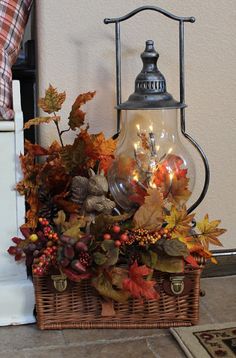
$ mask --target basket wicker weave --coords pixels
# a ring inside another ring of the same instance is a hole
[[[159,289],[160,298],[156,300],[141,301],[133,298],[124,303],[113,302],[114,315],[107,317],[102,314],[102,298],[98,295],[96,290],[91,286],[89,280],[82,280],[81,282],[73,283],[67,291],[61,292],[54,292],[48,288],[48,276],[34,276],[34,281],[38,328],[43,329],[87,328],[163,328],[181,326],[190,326],[198,323],[199,315],[199,301],[201,268],[197,269],[186,268],[184,275],[188,288],[179,295],[175,295],[169,292],[170,283],[173,275],[165,273],[156,273],[156,279]]]

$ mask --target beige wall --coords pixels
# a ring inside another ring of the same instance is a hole
[[[236,222],[236,192],[235,187],[236,165],[236,113],[235,109],[236,91],[236,0],[153,0],[147,3],[162,7],[178,15],[189,16],[194,15],[197,19],[196,24],[186,24],[186,80],[187,130],[202,146],[208,155],[211,167],[211,182],[209,192],[204,202],[198,209],[199,217],[208,211],[211,218],[222,218],[222,225],[229,230],[222,240],[226,248],[236,248],[235,226]],[[87,109],[91,130],[97,132],[103,130],[108,136],[115,132],[115,99],[114,26],[103,24],[103,18],[120,16],[148,2],[140,0],[37,0],[38,63],[39,69],[39,92],[41,96],[50,82],[60,89],[67,91],[67,101],[65,107],[63,124],[66,128],[67,117],[71,104],[78,93],[90,90],[97,90],[96,99],[88,105]],[[178,79],[177,24],[156,13],[148,12],[142,14],[122,25],[123,83],[123,100],[133,91],[133,82],[141,66],[139,55],[143,49],[145,40],[153,39],[160,54],[159,67],[166,77],[169,91],[178,97]],[[45,144],[56,137],[55,127],[46,124],[41,131],[41,142]],[[202,182],[202,170],[199,169],[196,190],[200,190]],[[196,157],[197,168],[201,167],[201,161]],[[67,142],[71,141],[68,135]]]

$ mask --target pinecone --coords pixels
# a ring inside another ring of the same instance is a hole
[[[58,207],[57,206],[53,201],[53,199],[51,195],[46,191],[42,188],[40,188],[38,193],[38,197],[41,204],[43,204],[39,210],[38,215],[40,217],[42,217],[47,219],[50,221],[52,221],[54,217],[56,217],[58,211]]]

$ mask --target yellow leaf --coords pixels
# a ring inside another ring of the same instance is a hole
[[[50,123],[52,121],[58,121],[60,120],[60,116],[51,116],[46,117],[38,117],[31,119],[25,123],[24,128],[24,129],[28,129],[29,128],[33,125],[38,125],[42,123]]]
[[[171,213],[164,218],[164,219],[168,224],[166,228],[172,230],[172,234],[173,234],[177,237],[185,236],[188,235],[191,228],[191,223],[193,219],[195,214],[188,215],[187,211],[185,206],[180,209],[178,209],[174,206],[172,206],[170,212]]]
[[[219,225],[221,221],[220,220],[216,220],[209,222],[209,217],[207,213],[204,218],[201,222],[198,222],[196,226],[200,232],[198,236],[199,239],[203,246],[208,249],[210,243],[211,244],[218,246],[223,246],[217,237],[221,235],[226,232],[226,229],[224,229],[218,228],[218,224]]]
[[[211,262],[214,264],[218,264],[218,261],[213,257],[211,257]]]
[[[38,106],[45,112],[49,114],[56,112],[60,110],[64,101],[65,101],[66,95],[66,93],[65,92],[59,93],[58,92],[56,88],[55,88],[50,84],[49,83],[49,87],[45,92],[45,97],[40,99],[39,98]]]
[[[134,220],[135,228],[141,228],[152,231],[154,230],[158,230],[161,226],[163,222],[163,196],[158,189],[153,189],[149,188],[146,193],[149,194],[145,197],[145,201],[143,205],[137,210],[134,216]]]

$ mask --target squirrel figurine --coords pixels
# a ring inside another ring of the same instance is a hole
[[[84,215],[101,213],[110,215],[116,206],[115,202],[106,197],[108,193],[108,183],[103,171],[97,174],[91,169],[89,169],[89,173],[90,177],[88,178],[80,176],[75,176],[72,181],[72,187],[71,185],[72,195],[72,201],[82,206],[82,211]]]

